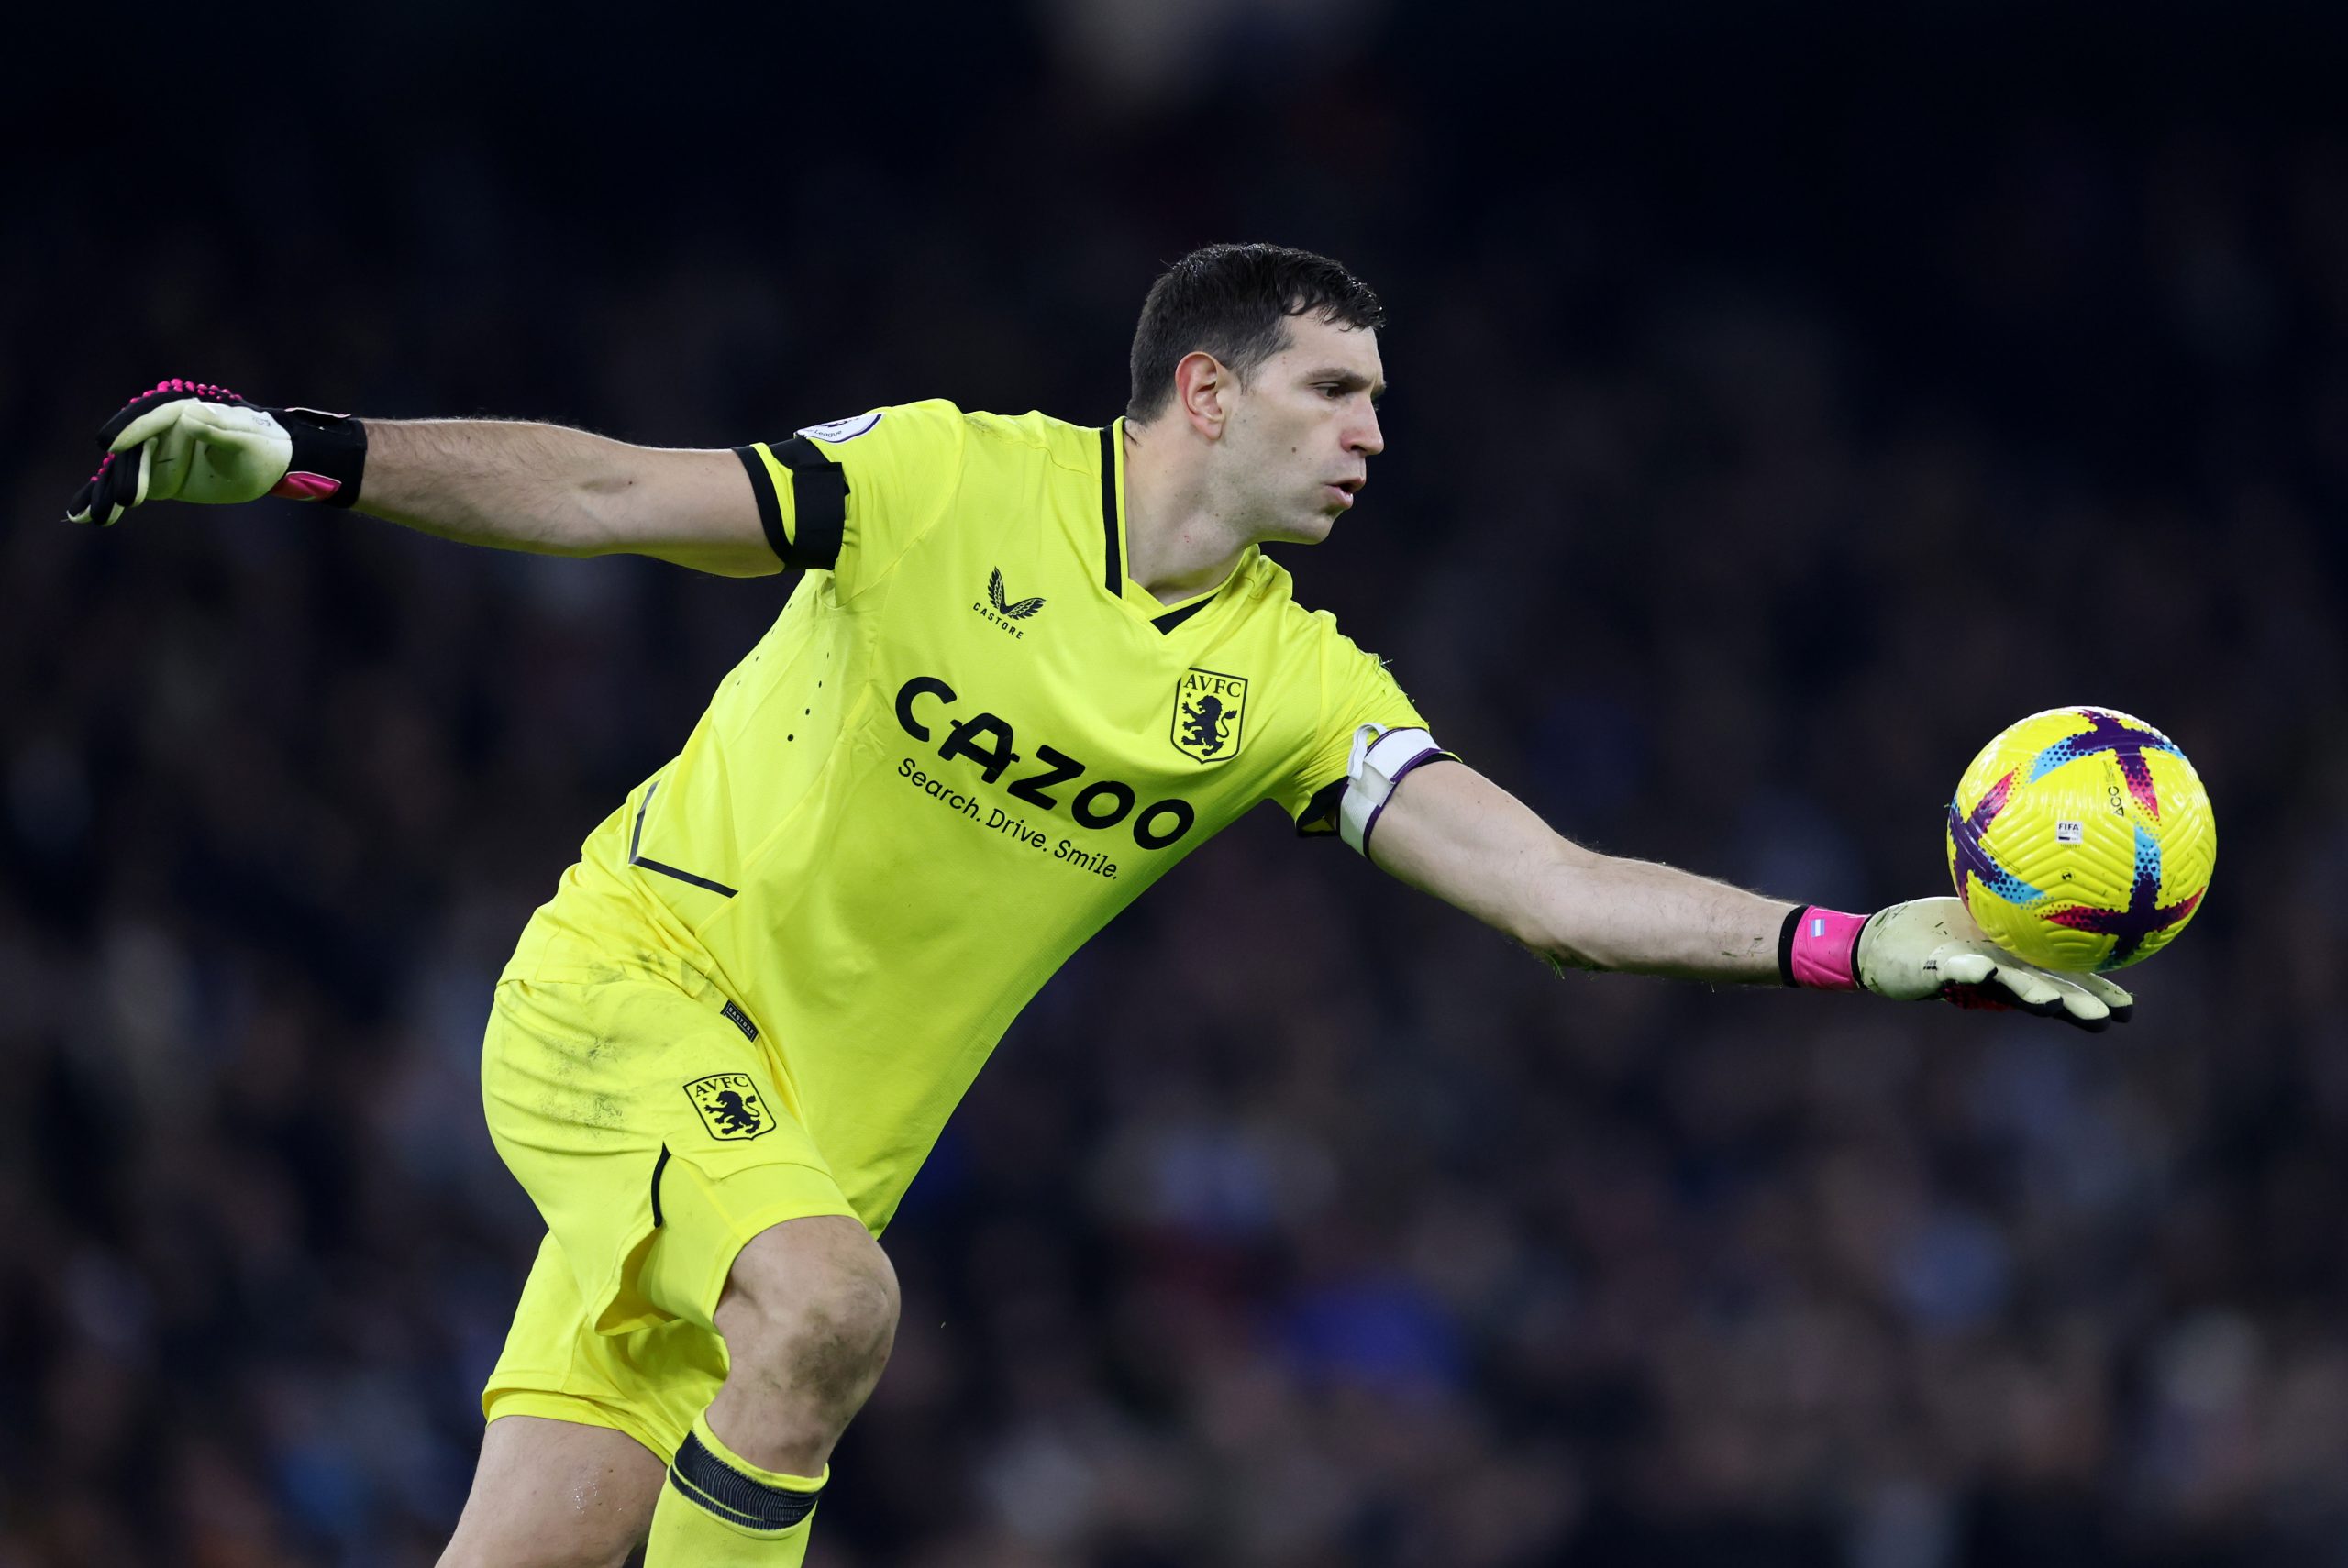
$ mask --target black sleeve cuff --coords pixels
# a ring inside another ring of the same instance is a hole
[[[836,570],[844,542],[846,507],[850,487],[845,469],[823,453],[814,442],[801,435],[773,448],[775,458],[792,472],[794,507],[794,527],[791,551],[783,558],[789,565],[814,569]]]
[[[1342,776],[1314,792],[1302,813],[1296,820],[1297,835],[1301,837],[1335,837],[1338,831],[1337,814],[1348,779]]]
[[[743,446],[732,449],[746,469],[755,498],[762,532],[775,556],[787,566],[792,563],[790,541],[782,521],[780,499],[771,475],[755,446]]]

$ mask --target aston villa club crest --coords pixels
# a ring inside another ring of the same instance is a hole
[[[721,1073],[696,1079],[682,1086],[713,1137],[724,1141],[747,1141],[771,1130],[776,1123],[773,1115],[767,1110],[753,1079],[746,1074]]]
[[[1236,755],[1241,747],[1247,682],[1244,678],[1192,668],[1180,680],[1175,699],[1170,739],[1177,749],[1202,763],[1222,762]]]

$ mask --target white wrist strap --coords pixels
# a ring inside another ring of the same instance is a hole
[[[1346,785],[1340,801],[1338,822],[1340,835],[1346,844],[1365,856],[1371,834],[1395,787],[1411,770],[1424,762],[1446,756],[1424,728],[1389,728],[1372,723],[1360,726],[1356,732],[1348,765]]]

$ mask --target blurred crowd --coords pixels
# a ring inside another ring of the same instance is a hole
[[[2297,118],[2250,87],[2176,125],[2132,112],[1961,116],[1966,87],[1867,76],[1839,53],[1702,54],[1682,117],[1540,102],[1541,76],[1367,8],[1320,5],[1191,48],[1222,75],[1141,107],[1086,93],[1085,38],[945,32],[920,82],[968,135],[860,125],[733,165],[663,160],[600,121],[555,159],[461,91],[400,148],[287,138],[262,168],[223,159],[148,204],[69,201],[70,171],[28,171],[0,275],[0,1568],[428,1564],[461,1504],[480,1432],[477,1397],[541,1228],[482,1131],[475,1066],[492,978],[584,834],[671,752],[789,583],[471,552],[320,508],[154,509],[101,534],[50,522],[94,460],[86,432],[134,389],[174,373],[362,414],[551,416],[648,442],[721,446],[925,395],[1098,423],[1120,411],[1130,321],[1158,264],[1201,241],[1263,237],[1336,253],[1387,297],[1388,454],[1331,545],[1286,556],[1301,593],[1387,657],[1445,743],[1583,841],[1847,910],[1944,890],[1943,809],[1973,751],[2026,712],[2094,701],[2163,726],[2199,765],[2221,823],[2216,888],[2191,930],[2133,980],[2137,1021],[2098,1038],[2013,1016],[1549,972],[1500,939],[1264,811],[1197,855],[1054,980],[1002,1045],[885,1237],[906,1293],[894,1361],[836,1456],[810,1562],[822,1567],[1676,1568],[2337,1568],[2348,1561],[2348,1036],[2335,992],[2348,917],[2348,125]],[[1368,40],[1324,61],[1311,31],[1352,19]]]

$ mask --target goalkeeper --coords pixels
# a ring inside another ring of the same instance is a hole
[[[541,424],[376,420],[252,404],[216,385],[168,381],[137,397],[104,427],[105,460],[70,506],[74,520],[105,525],[154,499],[220,503],[289,495],[479,545],[571,556],[635,551],[721,575],[805,574],[670,761],[620,801],[529,922],[495,990],[482,1067],[492,1138],[548,1224],[482,1407],[489,1422],[474,1486],[444,1564],[617,1564],[647,1540],[649,1568],[800,1563],[836,1439],[880,1375],[897,1322],[897,1284],[877,1240],[946,1120],[1013,1016],[1078,946],[1195,846],[1264,799],[1562,966],[2013,1007],[2093,1029],[2129,1013],[2128,994],[2097,976],[2045,974],[1995,950],[1949,897],[1850,916],[1579,848],[1441,746],[1380,663],[1298,602],[1261,544],[1319,542],[1355,504],[1381,441],[1380,304],[1338,263],[1275,246],[1214,246],[1178,261],[1148,293],[1131,350],[1131,403],[1106,428],[909,403],[722,450],[651,450]]]

